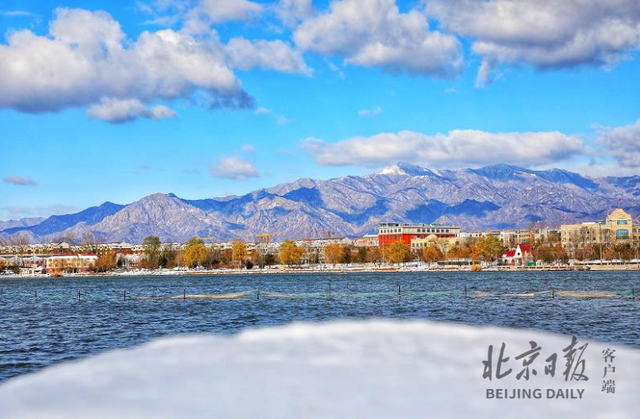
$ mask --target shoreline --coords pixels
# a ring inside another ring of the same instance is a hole
[[[381,273],[398,272],[402,273],[411,272],[437,273],[444,272],[466,272],[475,273],[470,266],[452,267],[410,266],[386,266],[382,267],[360,266],[350,267],[309,267],[291,268],[283,267],[264,269],[223,269],[205,270],[189,269],[171,270],[167,269],[151,270],[120,271],[97,273],[71,273],[65,274],[60,278],[69,277],[99,277],[122,276],[165,276],[188,275],[235,275],[252,274],[256,275],[265,274],[298,274],[302,273],[319,274],[375,273]],[[573,271],[580,272],[593,271],[600,272],[623,271],[639,271],[640,267],[636,264],[614,265],[599,265],[537,266],[533,267],[521,266],[495,266],[483,267],[480,272],[544,272]],[[23,278],[53,278],[46,274],[37,275],[29,274],[16,274],[12,275],[0,275],[0,279]]]

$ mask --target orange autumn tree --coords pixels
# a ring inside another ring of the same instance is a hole
[[[384,256],[387,261],[391,263],[396,264],[406,262],[411,259],[411,250],[409,246],[405,243],[401,241],[397,241],[388,245],[384,247]]]
[[[198,238],[190,238],[185,244],[185,248],[183,256],[183,263],[188,267],[194,267],[200,265],[205,259],[207,255],[206,247],[204,246],[204,242]]]
[[[344,248],[338,243],[331,243],[324,246],[323,250],[325,259],[326,262],[335,265],[341,262],[344,255]]]
[[[234,241],[232,244],[232,261],[239,267],[246,262],[248,256],[248,252],[246,244],[242,241]]]
[[[441,251],[435,247],[433,246],[428,246],[423,249],[422,253],[422,257],[425,262],[432,263],[437,262],[443,259],[443,255]]]

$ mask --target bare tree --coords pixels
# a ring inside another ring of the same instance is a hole
[[[25,235],[21,234],[16,234],[11,237],[11,244],[16,247],[19,258],[19,263],[18,261],[19,266],[24,266],[24,256],[28,249],[29,241]]]

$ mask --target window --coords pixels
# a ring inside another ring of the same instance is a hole
[[[629,237],[629,231],[626,229],[620,229],[616,231],[616,238],[619,239],[625,239]]]
[[[616,224],[619,225],[626,225],[628,224],[628,220],[626,219],[618,219],[617,221],[616,219]]]

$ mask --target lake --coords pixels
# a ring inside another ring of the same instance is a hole
[[[223,334],[237,333],[245,328],[278,325],[296,321],[324,321],[334,319],[415,318],[480,325],[491,325],[542,330],[640,347],[640,274],[629,272],[452,272],[310,274],[131,276],[13,279],[0,279],[0,381],[67,360],[75,359],[117,348],[131,347],[161,336],[205,332]],[[151,297],[182,296],[184,292],[194,294],[247,293],[235,295],[240,298],[218,300],[177,299],[173,300],[143,299]],[[614,298],[590,299],[552,298],[561,290],[610,292]],[[535,298],[506,297],[502,294],[539,292]]]

